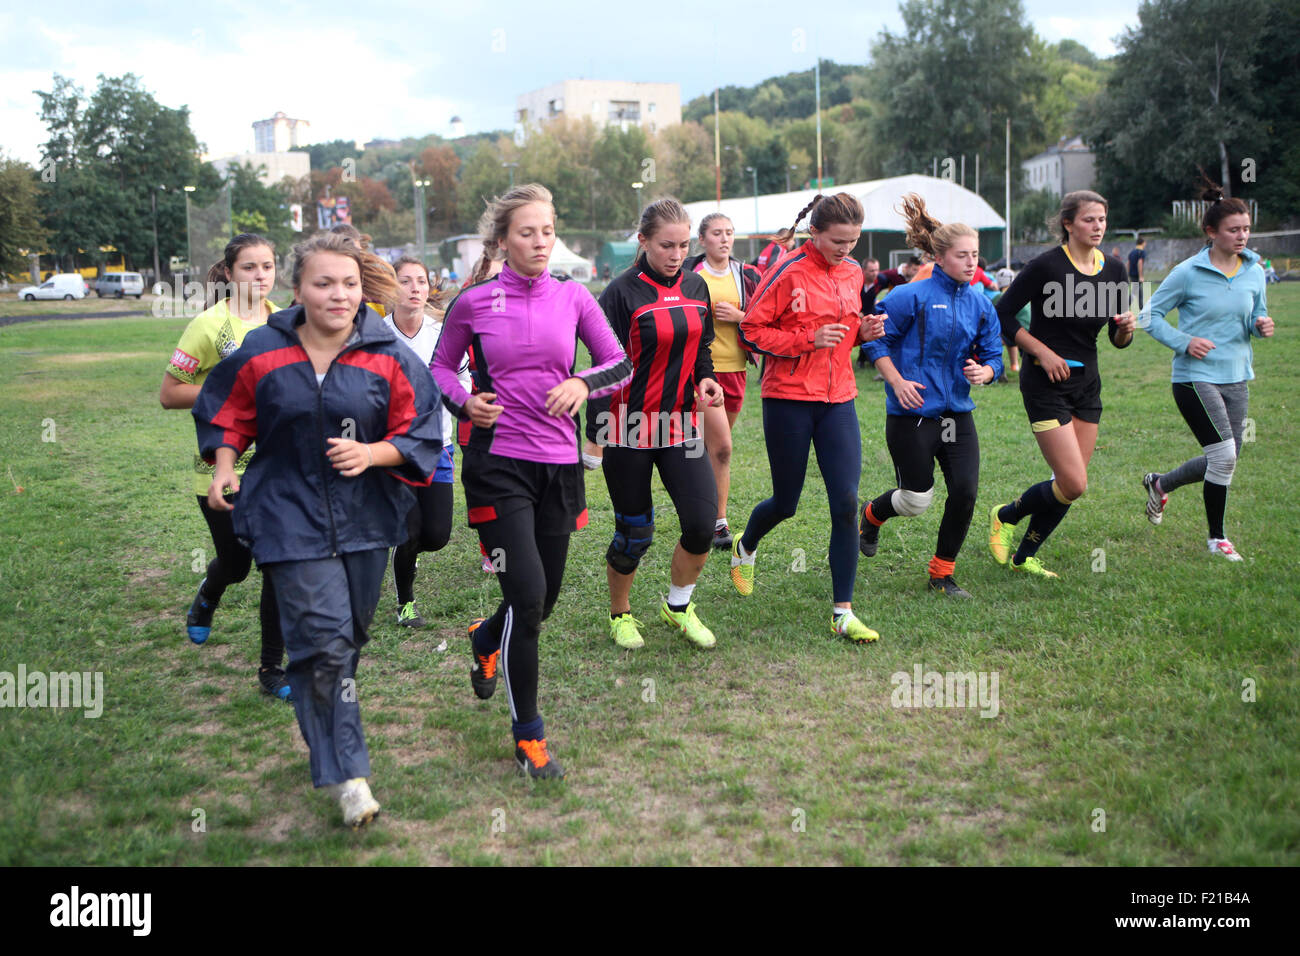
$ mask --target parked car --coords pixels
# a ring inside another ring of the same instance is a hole
[[[83,277],[77,273],[54,274],[39,286],[27,286],[18,291],[19,298],[30,301],[38,299],[82,299],[88,294],[88,287]]]
[[[144,283],[143,278],[139,273],[125,272],[103,273],[95,282],[95,291],[98,297],[109,295],[120,298],[126,295],[133,295],[140,299],[144,291]]]

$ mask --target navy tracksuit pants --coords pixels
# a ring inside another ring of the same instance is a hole
[[[355,677],[361,648],[369,639],[368,631],[377,605],[387,561],[387,549],[374,549],[325,559],[267,564],[263,570],[272,576],[288,658],[286,676],[294,694],[294,706],[301,731],[310,751],[310,767],[313,784],[320,787],[370,775],[368,753],[362,728]]]

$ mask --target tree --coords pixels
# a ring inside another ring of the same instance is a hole
[[[170,109],[159,104],[132,73],[119,77],[98,76],[99,87],[87,101],[81,88],[55,73],[52,91],[39,92],[48,138],[43,148],[42,175],[41,207],[54,253],[68,262],[81,253],[94,262],[105,261],[104,245],[120,250],[130,268],[153,260],[153,195],[157,198],[157,231],[160,258],[183,253],[185,246],[183,186],[194,184],[199,174],[199,145],[189,127],[188,108]]]
[[[1242,0],[1232,6],[1232,30],[1223,29],[1219,9],[1206,0],[1148,0],[1139,7],[1139,25],[1122,35],[1114,71],[1093,110],[1086,134],[1096,153],[1099,183],[1119,209],[1122,220],[1148,222],[1158,219],[1171,199],[1192,197],[1198,164],[1217,176],[1229,194],[1234,189],[1232,158],[1250,154],[1264,132],[1257,115],[1255,65],[1269,0]]]
[[[5,197],[0,203],[0,272],[26,272],[28,265],[27,254],[44,252],[48,234],[40,223],[38,203],[37,172],[30,166],[0,153],[0,196]]]
[[[254,232],[269,238],[282,250],[291,244],[295,236],[288,223],[289,218],[290,190],[284,186],[266,186],[259,175],[266,167],[255,167],[251,164],[233,164],[228,168],[226,179],[231,189],[231,207],[233,226],[237,232]]]
[[[883,146],[883,173],[893,175],[932,170],[932,160],[981,154],[990,182],[1003,173],[1005,121],[1010,118],[1012,127],[1012,169],[1047,143],[1041,103],[1049,88],[1049,72],[1035,44],[1036,38],[1026,19],[1020,0],[905,0],[899,5],[905,28],[898,36],[883,31],[873,51],[874,100],[879,110],[871,138]]]
[[[458,221],[457,173],[462,162],[453,148],[445,146],[426,148],[421,155],[418,166],[424,178],[431,181],[430,192],[426,194],[435,209],[435,220],[442,222],[444,230],[450,234],[450,227]]]

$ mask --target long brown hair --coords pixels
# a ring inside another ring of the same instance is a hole
[[[1108,201],[1100,194],[1091,190],[1077,190],[1066,194],[1062,198],[1058,212],[1048,220],[1048,225],[1058,236],[1062,244],[1068,244],[1069,234],[1065,227],[1066,223],[1073,223],[1081,207],[1088,203],[1097,203],[1102,205],[1104,210],[1108,211]]]
[[[249,248],[265,246],[274,254],[275,245],[270,239],[254,233],[242,233],[232,238],[223,251],[223,258],[214,263],[207,272],[205,286],[205,308],[211,308],[219,301],[229,298],[234,289],[233,270],[241,252]]]
[[[324,251],[349,257],[357,263],[360,275],[364,301],[382,304],[389,313],[394,310],[400,294],[395,271],[391,265],[370,252],[363,252],[355,240],[345,235],[330,231],[316,234],[294,246],[294,263],[292,273],[292,283],[296,290],[300,285],[305,262],[313,255]]]
[[[923,199],[919,194],[909,193],[903,197],[901,213],[907,222],[905,241],[909,247],[920,249],[936,261],[950,248],[958,238],[971,237],[978,239],[978,235],[972,227],[962,223],[941,224],[929,214]]]
[[[820,232],[834,224],[846,224],[862,227],[865,217],[865,212],[859,200],[848,192],[841,192],[830,196],[819,193],[800,212],[791,226],[773,235],[771,239],[784,246],[796,233],[800,222],[808,214],[810,225]]]

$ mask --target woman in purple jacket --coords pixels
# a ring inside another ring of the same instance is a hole
[[[538,183],[514,187],[490,205],[478,224],[485,243],[504,250],[506,262],[499,275],[465,289],[450,305],[433,362],[433,373],[451,413],[474,424],[465,452],[462,473],[470,525],[478,530],[483,547],[497,566],[503,599],[492,618],[474,620],[469,629],[472,646],[471,683],[477,696],[487,700],[495,690],[498,666],[505,672],[517,764],[531,778],[561,778],[565,772],[549,752],[537,701],[539,629],[559,595],[570,534],[587,524],[583,470],[580,463],[574,414],[584,400],[613,392],[631,378],[631,365],[598,305],[583,285],[550,276],[547,263],[556,240],[551,192]],[[466,350],[471,350],[482,390],[471,396],[457,380],[456,371]],[[574,375],[577,339],[590,349],[594,365]]]

